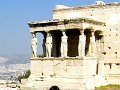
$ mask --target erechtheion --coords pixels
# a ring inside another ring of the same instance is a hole
[[[56,6],[53,10],[53,18],[52,20],[33,22],[28,23],[30,28],[30,31],[32,35],[32,40],[31,45],[32,49],[31,66],[31,74],[29,78],[27,83],[28,87],[34,88],[39,88],[39,90],[49,90],[52,86],[56,86],[57,87],[61,90],[93,90],[95,87],[103,85],[112,84],[120,84],[120,29],[120,3],[116,2],[110,3],[105,3],[101,1],[98,1],[94,4],[86,6],[74,7],[69,7],[61,5],[56,5]],[[43,47],[43,55],[41,58],[37,53],[38,49],[36,48],[39,47],[36,42],[40,39],[36,37],[37,33],[42,33],[44,38],[42,43]]]

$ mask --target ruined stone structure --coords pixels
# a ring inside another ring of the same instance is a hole
[[[53,18],[52,20],[37,22],[31,22],[29,23],[30,31],[33,37],[32,38],[32,46],[31,69],[31,74],[28,80],[27,86],[35,89],[35,88],[39,88],[39,90],[48,90],[53,86],[57,86],[61,90],[92,90],[95,88],[93,87],[109,84],[120,84],[120,45],[119,47],[120,41],[120,3],[114,2],[116,3],[112,3],[106,4],[105,3],[100,1],[95,4],[94,4],[86,6],[74,7],[69,7],[61,5],[56,5],[56,6],[53,10]],[[43,44],[43,52],[44,56],[40,58],[38,54],[37,56],[37,51],[38,51],[36,47],[39,47],[35,41],[36,39],[36,34],[38,33],[42,33],[44,37]]]

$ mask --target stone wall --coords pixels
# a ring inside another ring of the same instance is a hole
[[[53,12],[53,19],[66,19],[82,17],[91,18],[94,20],[105,22],[106,25],[105,26],[103,34],[104,35],[103,38],[103,49],[101,53],[103,55],[101,56],[98,55],[98,60],[104,60],[105,66],[105,73],[109,74],[109,71],[110,73],[112,68],[112,70],[113,75],[114,74],[118,74],[115,72],[119,72],[119,70],[115,68],[119,68],[120,66],[120,46],[119,48],[120,40],[120,3],[116,4],[118,3],[110,3],[112,4],[100,5],[92,5],[80,7],[71,7],[59,9],[54,9]],[[111,64],[111,69],[108,70],[108,64]],[[98,43],[97,41],[96,43]]]
[[[67,90],[65,89],[73,90],[77,88],[77,90],[81,90],[83,88],[94,88],[95,79],[96,71],[97,59],[92,57],[88,57],[83,59],[82,58],[78,58],[74,57],[76,58],[39,58],[35,60],[31,60],[31,74],[29,78],[28,79],[28,83],[25,85],[28,87],[34,88],[35,85],[35,88],[47,88],[46,90],[52,86],[58,85],[57,86],[62,90]]]
[[[60,76],[63,77],[61,76],[67,77],[71,76],[75,77],[79,77],[81,75],[96,75],[96,64],[97,66],[96,58],[90,57],[83,58],[85,59],[83,60],[82,58],[78,58],[77,57],[73,58],[46,58],[42,59],[42,57],[40,60],[40,58],[36,60],[31,60],[31,75],[33,75],[45,77],[51,77],[49,76],[54,77]],[[91,70],[93,71],[90,71]]]

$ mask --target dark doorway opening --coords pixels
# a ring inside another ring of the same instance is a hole
[[[60,90],[58,86],[53,86],[48,90]]]

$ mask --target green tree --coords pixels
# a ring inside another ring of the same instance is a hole
[[[21,84],[21,79],[27,79],[30,75],[31,74],[30,70],[28,70],[22,75],[18,76],[18,79]]]

